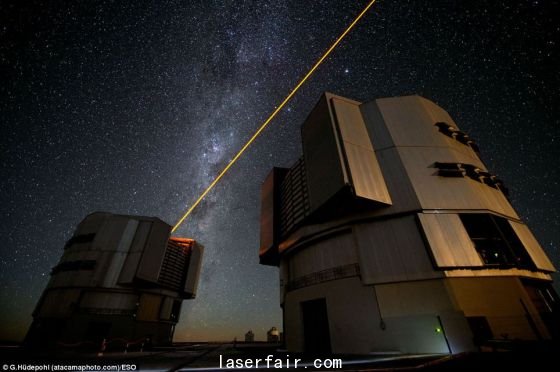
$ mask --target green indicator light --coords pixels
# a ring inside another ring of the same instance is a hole
[[[443,330],[439,327],[438,327],[435,329],[436,333],[441,333],[442,331]]]

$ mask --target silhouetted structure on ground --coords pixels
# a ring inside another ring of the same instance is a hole
[[[254,342],[254,332],[253,334],[252,330],[249,330],[245,335],[245,342]]]
[[[267,332],[267,342],[276,343],[280,341],[280,334],[279,330],[275,327],[273,327],[268,331]]]
[[[52,270],[50,280],[37,305],[33,315],[34,319],[25,341],[26,346],[90,344],[97,348],[104,339],[108,347],[112,342],[126,344],[142,343],[147,346],[171,343],[175,326],[179,319],[182,300],[195,298],[203,249],[201,245],[191,239],[170,237],[171,226],[156,218],[135,216],[118,215],[102,212],[97,212],[89,215],[79,224],[73,236],[66,244],[60,261]]]

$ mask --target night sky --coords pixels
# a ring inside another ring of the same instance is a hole
[[[21,339],[30,323],[32,311],[65,244],[82,218],[95,211],[157,216],[172,225],[369,0],[205,1],[24,1],[0,1],[0,259],[0,339]],[[552,15],[560,10],[558,1],[424,1],[380,0],[187,221],[176,233],[199,240],[206,248],[197,299],[185,302],[175,340],[231,340],[252,329],[261,341],[271,326],[281,327],[277,268],[258,265],[260,184],[272,166],[289,166],[301,155],[300,126],[324,90],[363,101],[382,97],[419,94],[446,108],[459,126],[477,140],[488,168],[503,179],[511,191],[512,203],[560,268],[560,73],[560,25]]]

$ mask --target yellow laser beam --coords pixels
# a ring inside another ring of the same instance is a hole
[[[227,165],[210,184],[198,198],[194,203],[178,221],[174,226],[171,232],[173,233],[184,221],[200,203],[204,198],[214,187],[246,150],[269,124],[282,109],[297,92],[301,87],[344,38],[354,27],[370,8],[372,7],[376,0],[372,0],[358,15],[352,22],[328,49],[284,99],[278,107],[274,110],[253,135],[244,145],[235,156],[231,159]]]

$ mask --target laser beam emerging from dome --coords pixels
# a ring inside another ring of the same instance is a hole
[[[249,147],[282,109],[291,99],[316,70],[360,20],[373,5],[377,0],[371,0],[366,6],[347,27],[344,31],[311,68],[277,107],[261,125],[253,135],[230,161],[227,165],[207,187],[192,205],[184,214],[173,227],[172,232],[176,231],[184,221],[193,211],[213,188]]]

